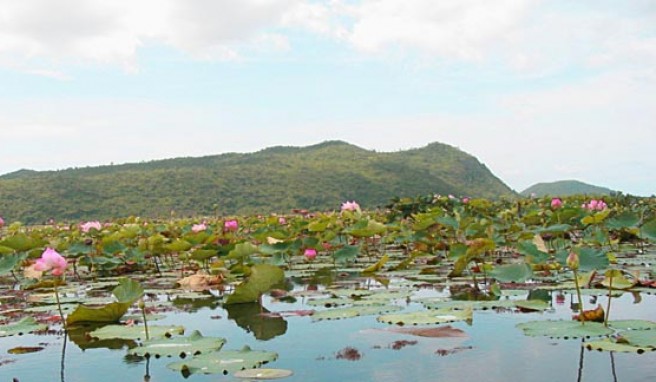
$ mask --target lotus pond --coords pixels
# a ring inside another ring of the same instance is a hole
[[[549,199],[501,202],[436,198],[429,200],[399,200],[384,211],[363,212],[354,207],[340,212],[313,214],[305,212],[283,216],[158,220],[133,218],[98,224],[27,227],[14,223],[0,230],[0,380],[33,381],[228,381],[279,378],[290,381],[498,381],[515,380],[550,381],[651,381],[656,379],[656,283],[654,277],[656,226],[652,199],[607,198],[602,209],[590,209],[579,197],[554,205]],[[50,251],[64,258],[61,275],[45,253]]]

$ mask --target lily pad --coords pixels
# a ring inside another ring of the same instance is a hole
[[[98,307],[89,307],[85,305],[78,305],[74,312],[69,315],[66,320],[68,325],[72,325],[81,322],[118,322],[121,318],[128,310],[132,303],[113,302],[104,306]]]
[[[548,303],[542,300],[521,300],[519,301],[514,301],[516,307],[520,308],[521,310],[534,311],[542,311],[550,309],[551,307]]]
[[[275,285],[281,283],[284,279],[284,272],[279,267],[267,264],[258,264],[250,268],[250,274],[248,280],[238,285],[235,290],[226,300],[226,304],[257,302],[262,294],[270,290]]]
[[[490,273],[491,277],[493,277],[500,282],[524,282],[532,277],[533,273],[531,267],[525,263],[519,264],[511,264],[495,267]]]
[[[24,334],[47,329],[47,325],[39,324],[33,317],[29,316],[24,318],[17,322],[4,325],[0,326],[0,337],[3,337],[17,335],[22,335]]]
[[[472,309],[467,309],[462,311],[448,310],[440,310],[420,311],[407,313],[383,315],[377,318],[378,321],[390,324],[405,325],[438,324],[462,321],[471,321],[473,317]]]
[[[639,353],[640,354],[647,351],[652,351],[656,350],[656,349],[652,348],[634,346],[629,344],[616,342],[609,339],[604,339],[604,340],[585,342],[581,345],[590,350],[592,350],[618,352]]]
[[[192,356],[220,350],[226,341],[224,338],[212,337],[205,337],[198,331],[193,331],[189,337],[179,337],[158,339],[145,341],[142,345],[129,351],[129,354],[140,356],[170,357],[177,356],[184,358],[188,356]]]
[[[586,322],[583,324],[578,321],[552,320],[547,320],[543,321],[534,321],[517,324],[517,328],[523,330],[525,335],[530,336],[546,336],[554,338],[582,338],[597,337],[612,334],[613,330],[603,326],[603,324],[594,322]]]
[[[628,341],[630,345],[642,347],[656,348],[656,331],[652,330],[642,331],[644,330],[633,330],[629,331],[625,331],[620,333],[623,338]]]
[[[350,318],[361,316],[382,314],[401,310],[401,306],[391,305],[376,305],[374,306],[357,306],[345,308],[339,308],[320,311],[316,311],[312,316],[312,321],[328,320]]]
[[[100,339],[122,338],[123,339],[141,340],[146,338],[144,326],[111,325],[108,325],[89,333],[89,336]],[[161,338],[176,334],[180,335],[184,333],[184,327],[180,326],[162,326],[148,325],[150,339],[151,338]]]
[[[254,350],[247,346],[241,350],[237,350],[222,351],[202,354],[187,360],[168,364],[167,368],[182,372],[183,375],[196,374],[226,374],[235,372],[241,370],[256,368],[264,364],[274,361],[278,358],[278,354],[274,352]]]
[[[440,310],[446,309],[459,310],[465,310],[469,309],[476,310],[480,310],[512,308],[515,306],[516,301],[510,300],[477,301],[459,301],[455,300],[435,301],[426,300],[421,302],[427,309]]]
[[[656,329],[656,322],[644,320],[614,320],[608,322],[609,326],[617,330],[651,330]]]
[[[234,377],[241,378],[252,380],[264,380],[285,378],[290,376],[294,373],[290,370],[282,369],[260,368],[262,369],[253,369],[241,370],[234,373]]]

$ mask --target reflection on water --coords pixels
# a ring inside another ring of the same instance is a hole
[[[572,314],[572,293],[560,291],[527,291],[523,294],[507,298],[527,299],[528,295],[550,302],[552,309],[542,313],[519,313],[515,311],[475,311],[472,326],[462,322],[449,324],[464,331],[468,336],[460,338],[426,338],[388,331],[389,325],[377,323],[375,315],[342,320],[313,322],[310,317],[278,317],[269,313],[323,308],[308,305],[305,296],[289,303],[264,297],[263,306],[254,303],[222,306],[220,299],[192,299],[173,305],[181,311],[168,313],[166,318],[152,323],[159,325],[184,325],[188,333],[197,329],[207,336],[226,337],[225,349],[241,349],[245,344],[254,349],[276,351],[279,359],[266,367],[289,369],[295,373],[284,381],[367,381],[384,382],[415,381],[504,382],[509,381],[644,382],[656,380],[656,351],[640,355],[591,351],[581,348],[581,340],[566,340],[524,336],[515,326],[519,322],[553,319],[570,319]],[[151,381],[165,382],[184,381],[183,376],[166,368],[166,364],[178,360],[174,358],[147,359],[143,358],[125,359],[126,348],[135,345],[134,341],[90,339],[87,334],[96,326],[71,328],[67,338],[77,346],[66,346],[66,338],[60,334],[48,335],[29,335],[1,338],[2,350],[19,345],[30,346],[45,343],[45,351],[13,357],[15,362],[0,365],[0,382],[17,378],[19,382],[64,380],[68,382]],[[656,299],[653,295],[624,293],[621,297],[614,298],[611,319],[654,319]],[[357,361],[340,360],[335,354],[348,347],[355,349],[363,356]],[[194,381],[237,381],[232,376],[193,375],[188,378]],[[590,299],[605,305],[607,298],[601,289],[597,295],[585,297],[586,309],[592,306]],[[403,299],[395,302],[409,310],[423,309],[416,301],[408,303]],[[395,349],[391,344],[402,340],[417,341],[414,345]],[[441,295],[436,291],[422,289],[415,292],[423,297]],[[311,288],[296,284],[295,289],[313,290],[319,284],[315,278]]]
[[[273,317],[266,314],[271,312],[257,303],[247,303],[245,304],[238,304],[226,305],[225,308],[228,314],[228,319],[235,321],[237,325],[248,333],[252,333],[258,340],[266,341],[278,336],[285,334],[287,330],[287,322],[281,317]]]

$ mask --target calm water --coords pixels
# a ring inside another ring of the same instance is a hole
[[[383,331],[390,325],[378,323],[375,315],[342,320],[313,322],[310,317],[291,317],[267,319],[258,316],[259,308],[255,306],[243,306],[227,311],[215,303],[207,307],[198,307],[194,313],[169,313],[165,319],[150,323],[160,325],[184,325],[188,333],[197,328],[203,335],[225,337],[228,341],[223,349],[240,349],[245,344],[254,349],[279,352],[278,360],[265,366],[293,370],[294,375],[284,381],[375,381],[379,382],[414,381],[505,381],[584,381],[593,382],[616,381],[629,382],[656,381],[656,351],[640,355],[581,350],[581,340],[556,340],[543,337],[526,337],[515,325],[520,322],[571,317],[568,294],[564,305],[553,303],[555,310],[545,313],[530,313],[475,311],[472,325],[461,323],[450,324],[467,332],[467,338],[424,338]],[[175,360],[170,358],[131,360],[125,356],[127,348],[111,350],[104,348],[83,350],[73,341],[67,339],[64,353],[64,338],[60,335],[25,335],[0,339],[1,360],[14,360],[0,367],[0,381],[10,381],[15,377],[21,382],[62,381],[73,382],[145,381],[161,382],[185,380],[181,374],[167,369],[166,364]],[[631,293],[625,293],[622,297],[614,299],[610,319],[655,319],[656,296],[643,295],[641,303],[635,304]],[[270,312],[313,308],[300,299],[293,303],[277,302],[267,298],[263,304]],[[358,349],[363,357],[357,361],[337,359],[334,354],[348,346]],[[6,350],[18,346],[36,346],[46,344],[44,351],[22,355],[9,355]],[[187,381],[236,381],[236,377],[219,375],[191,375]],[[396,340],[418,341],[414,344],[394,351],[389,346]],[[442,356],[435,353],[439,349],[449,350],[460,349],[452,354]],[[408,309],[418,309],[419,304],[400,301]],[[599,297],[597,302],[606,307],[606,297]],[[586,308],[594,307],[587,296]],[[418,294],[432,295],[430,291],[422,291]]]

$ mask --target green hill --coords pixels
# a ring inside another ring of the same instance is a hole
[[[380,152],[370,151],[339,141],[330,141],[307,147],[274,147],[247,154],[233,153],[195,158],[179,158],[140,163],[39,172],[23,170],[0,177],[0,214],[9,221],[19,220],[28,223],[42,222],[50,218],[61,220],[101,219],[133,215],[142,216],[168,216],[173,209],[179,215],[212,214],[217,210],[222,214],[241,214],[287,212],[294,207],[315,210],[337,209],[342,201],[357,200],[365,209],[383,205],[396,196],[412,196],[434,193],[487,197],[515,194],[512,190],[497,178],[474,157],[448,145],[434,143],[422,148],[396,152]]]
[[[521,192],[521,195],[528,197],[532,194],[540,197],[543,196],[554,196],[585,195],[610,195],[613,191],[613,190],[603,187],[588,184],[574,180],[566,180],[562,181],[559,181],[547,183],[538,183]]]

